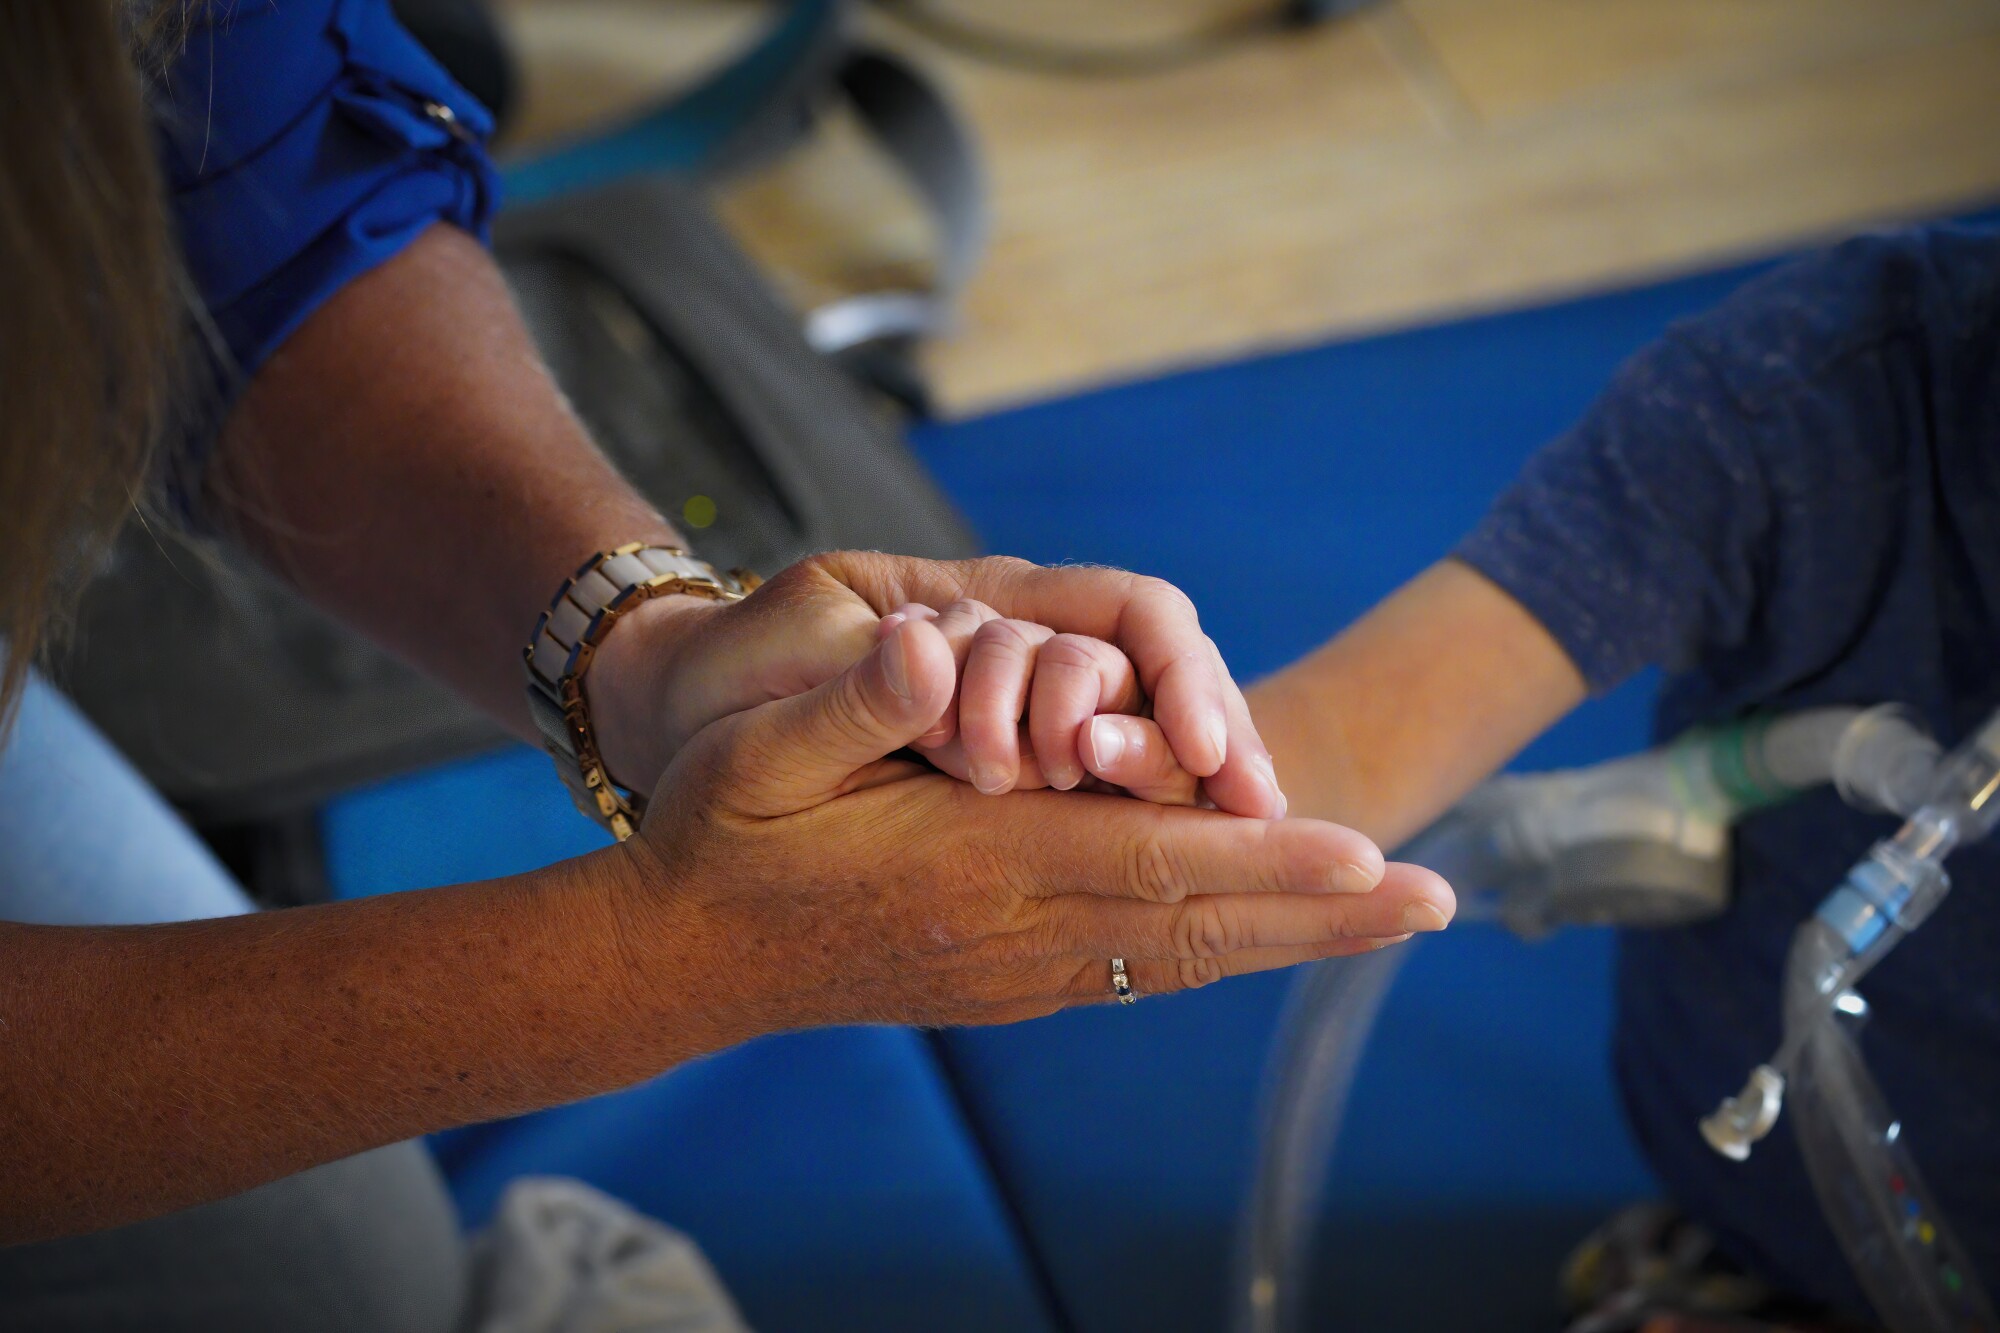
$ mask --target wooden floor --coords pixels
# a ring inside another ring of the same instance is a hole
[[[994,190],[994,234],[957,337],[934,348],[930,364],[946,409],[960,413],[1168,367],[1642,279],[1874,223],[2000,198],[2000,0],[1391,0],[1346,23],[1264,39],[1172,74],[1091,80],[1015,72],[969,62],[871,17],[871,26],[939,71],[981,130]],[[565,132],[652,93],[752,31],[767,11],[739,0],[508,0],[531,76],[522,141]],[[809,149],[727,192],[725,216],[804,302],[909,273],[927,254],[923,220],[845,126],[835,125]],[[933,0],[986,23],[1080,41],[1159,35],[1258,0]]]

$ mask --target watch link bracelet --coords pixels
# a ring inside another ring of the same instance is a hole
[[[524,653],[530,713],[561,778],[578,809],[623,840],[634,833],[645,811],[645,795],[618,787],[607,772],[595,738],[582,684],[596,651],[620,616],[647,600],[681,593],[721,601],[741,600],[762,581],[745,569],[722,573],[682,549],[633,543],[592,556],[565,582],[538,621]]]

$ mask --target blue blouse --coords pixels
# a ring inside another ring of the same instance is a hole
[[[224,395],[252,375],[306,318],[347,281],[394,256],[433,222],[447,221],[483,238],[499,197],[499,179],[483,145],[493,126],[488,111],[454,82],[392,17],[386,0],[215,0],[154,92],[157,140],[185,263],[214,327]]]

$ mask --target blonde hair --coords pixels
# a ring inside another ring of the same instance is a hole
[[[114,0],[0,0],[0,631],[6,660],[0,671],[0,728],[11,715],[31,664],[63,626],[67,611],[146,488],[153,446],[171,396],[181,311],[177,265],[144,105],[138,52],[161,61],[188,0],[133,9]]]

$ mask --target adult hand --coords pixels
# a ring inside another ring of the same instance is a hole
[[[1366,950],[1415,930],[1442,928],[1455,907],[1450,889],[1428,870],[1383,864],[1378,850],[1358,833],[1312,820],[1266,821],[1085,793],[1018,792],[992,799],[920,765],[891,757],[934,728],[950,706],[958,667],[950,642],[932,622],[903,621],[858,663],[810,691],[729,715],[698,733],[667,768],[639,834],[618,848],[626,868],[612,899],[649,928],[630,933],[662,991],[710,995],[716,1045],[790,1027],[853,1022],[951,1024],[1013,1021],[1112,996],[1107,959],[1122,956],[1141,995],[1185,989],[1229,975]]]
[[[1034,750],[1046,763],[1027,770],[1033,780],[1068,788],[1085,776],[1074,742],[1057,744],[1066,727],[1072,737],[1096,710],[1134,707],[1140,692],[1181,767],[1203,779],[1206,796],[1220,809],[1261,819],[1281,816],[1286,803],[1243,698],[1185,595],[1161,580],[1105,568],[1046,568],[1006,557],[944,562],[870,553],[843,552],[812,557],[786,569],[746,601],[726,605],[672,597],[645,604],[607,640],[589,676],[593,716],[608,767],[619,781],[645,789],[696,731],[721,717],[814,688],[866,654],[885,616],[936,607],[954,657],[966,667],[964,684],[924,741],[988,792],[1009,790],[1023,779],[1018,749],[1008,746],[1025,706]],[[1088,644],[1093,639],[1110,644],[1129,660],[1132,676]],[[1032,702],[1020,693],[1024,662],[1036,682]],[[1063,669],[1045,674],[1032,666],[1046,655]],[[1043,692],[1042,675],[1067,682]]]

